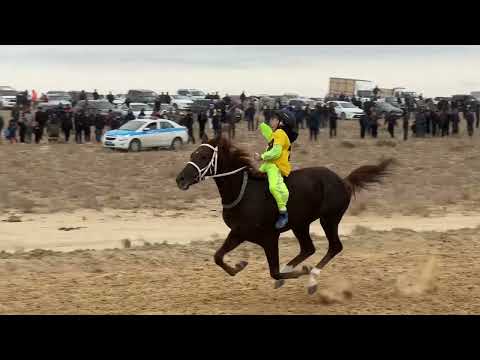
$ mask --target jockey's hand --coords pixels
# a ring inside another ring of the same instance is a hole
[[[262,160],[260,154],[256,152],[254,154],[254,158],[256,161],[260,161]]]

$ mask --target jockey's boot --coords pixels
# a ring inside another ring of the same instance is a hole
[[[288,212],[286,211],[281,211],[278,219],[275,225],[276,229],[279,230],[286,226],[288,223]]]

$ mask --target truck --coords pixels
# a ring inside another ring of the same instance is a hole
[[[329,88],[328,92],[329,96],[338,96],[342,94],[349,97],[355,96],[361,98],[369,98],[373,97],[373,90],[376,86],[372,81],[366,80],[344,78],[331,77],[329,80]]]

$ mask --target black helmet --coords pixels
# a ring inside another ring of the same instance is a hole
[[[293,113],[287,110],[279,110],[275,112],[275,114],[282,123],[292,129],[294,129],[296,125],[296,122],[295,117]]]

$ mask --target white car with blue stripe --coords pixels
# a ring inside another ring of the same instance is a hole
[[[107,131],[102,138],[102,143],[104,147],[114,149],[119,149],[137,152],[145,148],[168,148],[176,150],[188,141],[188,135],[187,128],[180,125],[173,121],[165,119],[138,119],[127,122],[120,129]]]

